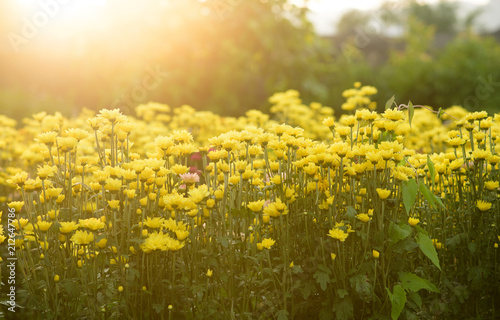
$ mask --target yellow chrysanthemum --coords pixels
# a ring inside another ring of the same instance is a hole
[[[477,208],[481,211],[487,211],[492,207],[492,203],[480,200],[479,199],[476,203]]]

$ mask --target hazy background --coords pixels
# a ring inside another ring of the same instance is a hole
[[[290,89],[299,89],[305,103],[317,101],[339,110],[343,100],[340,94],[356,80],[379,88],[376,99],[381,105],[394,94],[399,103],[427,104],[439,108],[457,104],[473,109],[500,111],[500,0],[451,2],[437,1],[349,1],[349,5],[340,5],[331,0],[153,0],[149,1],[105,0],[0,0],[0,113],[19,119],[43,110],[50,112],[60,111],[67,115],[75,114],[83,107],[95,109],[119,107],[126,113],[133,113],[132,108],[141,103],[156,101],[175,107],[188,103],[197,109],[209,109],[224,115],[240,115],[250,108],[265,110],[269,107],[267,98],[275,92]]]

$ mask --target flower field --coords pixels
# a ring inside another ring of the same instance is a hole
[[[434,111],[428,107],[396,104],[391,98],[384,112],[375,112],[376,106],[370,99],[377,89],[356,83],[354,88],[344,91],[346,115],[335,117],[333,109],[317,103],[303,104],[297,91],[290,90],[272,95],[270,114],[250,109],[243,118],[227,118],[185,106],[173,109],[163,104],[151,103],[137,106],[134,116],[126,116],[119,110],[84,111],[70,119],[58,114],[37,113],[19,123],[0,115],[0,203],[2,214],[2,305],[9,308],[9,258],[16,257],[16,314],[29,318],[52,319],[451,319],[497,319],[500,315],[500,270],[499,266],[500,220],[500,114],[469,112],[459,106]]]

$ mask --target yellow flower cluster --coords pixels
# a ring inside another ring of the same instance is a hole
[[[270,97],[272,118],[254,109],[239,118],[224,118],[208,112],[198,112],[188,106],[172,109],[165,105],[154,103],[137,106],[137,118],[123,115],[120,110],[101,110],[97,115],[85,109],[79,117],[68,119],[59,114],[38,113],[23,121],[24,127],[17,130],[15,121],[0,116],[1,132],[0,200],[16,211],[16,246],[27,252],[36,251],[47,257],[61,257],[79,267],[105,262],[108,268],[140,267],[147,261],[159,267],[163,262],[176,271],[176,255],[197,257],[190,250],[200,250],[205,256],[226,248],[262,255],[261,251],[296,241],[300,237],[288,231],[294,225],[306,226],[310,237],[332,237],[332,259],[342,256],[342,247],[362,239],[359,235],[384,229],[387,223],[409,224],[417,229],[426,224],[439,223],[441,216],[421,213],[440,202],[458,209],[480,211],[485,216],[499,211],[500,115],[490,116],[484,112],[467,113],[460,106],[445,110],[441,118],[423,108],[415,110],[411,125],[405,108],[390,108],[381,113],[374,112],[376,105],[368,98],[378,92],[375,88],[356,83],[354,89],[346,90],[343,95],[348,101],[341,108],[352,113],[335,119],[331,108],[315,103],[303,104],[297,91],[291,90]],[[408,184],[418,181],[423,196],[415,197],[416,206],[406,209]],[[374,259],[381,254],[366,244],[363,250],[372,250]],[[285,261],[287,265],[298,264],[299,257]],[[292,247],[283,251],[287,257],[294,255]],[[458,217],[452,216],[449,222],[459,225]],[[211,277],[213,271],[204,266],[207,277]],[[434,238],[435,248],[443,248],[442,244]]]

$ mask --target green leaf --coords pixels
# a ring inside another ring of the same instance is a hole
[[[439,108],[437,118],[440,119],[444,113],[444,110],[441,108]]]
[[[335,305],[333,309],[335,313],[335,319],[344,320],[353,319],[353,305],[352,300],[348,297],[342,299],[339,303],[335,304]],[[334,318],[329,318],[332,319]]]
[[[392,222],[391,223],[389,229],[390,235],[390,239],[395,243],[408,237],[411,233],[411,226],[407,224],[398,225]]]
[[[356,215],[357,215],[357,211],[351,206],[347,206],[346,209],[346,217],[353,219],[355,219]]]
[[[409,295],[413,302],[420,308],[422,307],[422,299],[420,295],[416,292],[409,292]]]
[[[370,282],[368,277],[364,274],[358,274],[350,279],[351,287],[355,289],[355,290],[360,296],[361,297],[368,297],[372,291],[372,286]]]
[[[392,248],[393,249],[395,253],[401,254],[405,254],[413,250],[419,246],[414,240],[413,238],[407,238],[402,240],[395,244]]]
[[[435,184],[435,168],[433,163],[428,154],[427,157],[427,164],[429,171],[433,187]]]
[[[288,311],[286,310],[280,310],[278,313],[278,315],[277,320],[288,320]]]
[[[307,281],[302,289],[302,293],[303,297],[305,300],[311,295],[312,291],[313,283],[310,281]]]
[[[406,293],[402,286],[401,285],[397,285],[393,287],[393,292],[392,294],[388,288],[386,288],[392,305],[391,316],[392,320],[397,320],[399,317],[406,303]]]
[[[416,275],[412,273],[404,272],[399,272],[398,274],[402,284],[403,288],[409,291],[416,292],[417,292],[422,289],[425,289],[432,292],[439,292],[439,291],[436,286],[429,281],[425,279],[421,278]]]
[[[78,283],[72,280],[68,279],[64,279],[60,281],[59,285],[71,298],[78,297],[81,293],[82,288],[81,287]]]
[[[418,187],[415,180],[411,179],[407,181],[403,181],[403,187],[402,191],[403,195],[403,201],[407,214],[409,214],[411,209],[413,206],[415,202],[417,195],[418,191]]]
[[[463,240],[467,239],[467,233],[463,232],[465,233],[461,233],[454,236],[453,237],[446,240],[446,247],[455,248],[460,245],[460,244]]]
[[[418,237],[417,241],[422,252],[441,270],[440,266],[438,256],[435,248],[433,244],[431,239],[428,236],[421,233],[418,233]]]
[[[126,277],[128,282],[133,283],[135,279],[139,279],[140,275],[139,271],[136,269],[132,268],[128,268],[127,271]]]
[[[443,208],[444,206],[444,205],[441,200],[432,193],[422,181],[421,181],[419,185],[419,189],[422,194],[427,201],[428,201],[430,206],[434,208],[436,207],[436,203],[440,204]]]
[[[348,295],[348,291],[347,291],[344,289],[338,289],[337,292],[338,296],[342,299],[346,296]]]
[[[385,106],[385,110],[389,109],[393,105],[395,100],[395,96],[394,95],[386,102]]]
[[[407,161],[406,162],[407,157],[405,157],[396,165],[399,166],[403,166],[405,165]]]
[[[325,292],[327,288],[327,284],[330,283],[330,280],[329,276],[326,272],[318,270],[313,275],[313,276],[316,280],[318,284],[320,284],[321,289]]]
[[[427,231],[418,225],[415,225],[414,227],[416,230],[418,232],[425,235],[429,235]]]
[[[409,122],[410,127],[411,129],[411,124],[414,114],[414,107],[411,101],[409,101],[408,106]]]
[[[217,242],[221,244],[224,248],[227,248],[229,246],[229,242],[227,238],[228,237],[221,237],[217,239]]]
[[[468,248],[471,254],[474,255],[476,252],[476,244],[472,242],[471,241],[468,245]]]
[[[152,306],[156,313],[160,314],[164,309],[164,303],[159,303],[157,304],[153,304]]]
[[[332,310],[331,306],[323,306],[319,311],[319,315],[318,313],[319,320],[328,320],[336,318]]]

